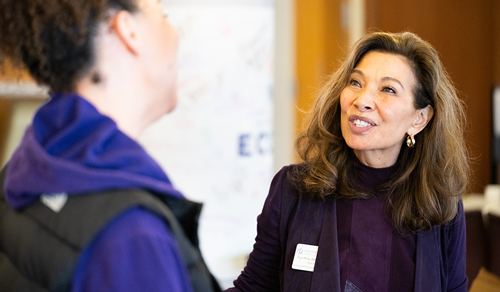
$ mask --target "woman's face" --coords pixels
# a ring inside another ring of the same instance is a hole
[[[341,111],[341,128],[343,137],[348,145],[354,152],[361,162],[367,165],[378,168],[391,166],[396,163],[402,144],[406,137],[406,133],[415,134],[422,130],[414,126],[422,120],[422,110],[415,110],[414,103],[413,89],[416,83],[416,79],[413,72],[406,59],[402,56],[373,51],[366,54],[361,60],[351,74],[347,85],[342,92],[340,101]]]
[[[140,36],[144,39],[141,43],[143,47],[144,66],[148,68],[146,76],[151,88],[157,89],[158,94],[154,95],[156,100],[151,103],[151,114],[155,116],[155,111],[160,116],[171,111],[175,108],[177,101],[177,89],[176,85],[177,79],[177,60],[178,38],[176,31],[170,24],[163,12],[161,1],[157,0],[138,0],[140,12],[135,16],[140,18],[139,27],[141,31]]]

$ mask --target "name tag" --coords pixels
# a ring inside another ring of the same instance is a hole
[[[313,272],[314,270],[315,263],[318,250],[318,246],[303,244],[297,244],[297,245],[292,265],[292,269],[306,271]]]

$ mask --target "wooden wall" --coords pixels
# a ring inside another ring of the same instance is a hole
[[[467,129],[466,138],[473,158],[473,174],[471,192],[483,192],[485,186],[492,181],[491,162],[491,91],[496,78],[497,83],[500,74],[498,49],[495,53],[495,39],[500,39],[499,29],[494,29],[499,15],[498,9],[492,9],[498,4],[498,0],[467,1],[463,0],[422,0],[416,1],[366,0],[367,27],[391,32],[412,31],[431,43],[438,51],[444,65],[460,92],[460,96],[466,102],[469,125]]]
[[[317,92],[322,85],[326,78],[338,65],[340,60],[344,58],[348,49],[348,33],[342,28],[341,21],[341,0],[295,0],[296,26],[295,44],[296,48],[296,90],[297,95],[296,118],[296,136],[303,130],[303,111],[309,110],[317,96]]]
[[[493,36],[495,41],[494,46],[494,52],[495,80],[494,80],[497,85],[500,85],[500,1],[496,0],[498,1],[494,1],[494,7],[493,5],[494,15],[494,32],[495,32]]]

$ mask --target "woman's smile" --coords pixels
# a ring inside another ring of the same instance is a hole
[[[376,124],[373,120],[372,120],[368,118],[356,115],[351,115],[349,118],[349,122],[351,130],[355,133],[360,134],[367,132],[377,125]]]

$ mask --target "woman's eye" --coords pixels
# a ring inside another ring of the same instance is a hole
[[[382,90],[382,91],[394,94],[396,93],[395,89],[391,87],[384,87]]]
[[[355,79],[351,79],[349,82],[350,85],[356,86],[360,87],[360,83],[356,80]]]

